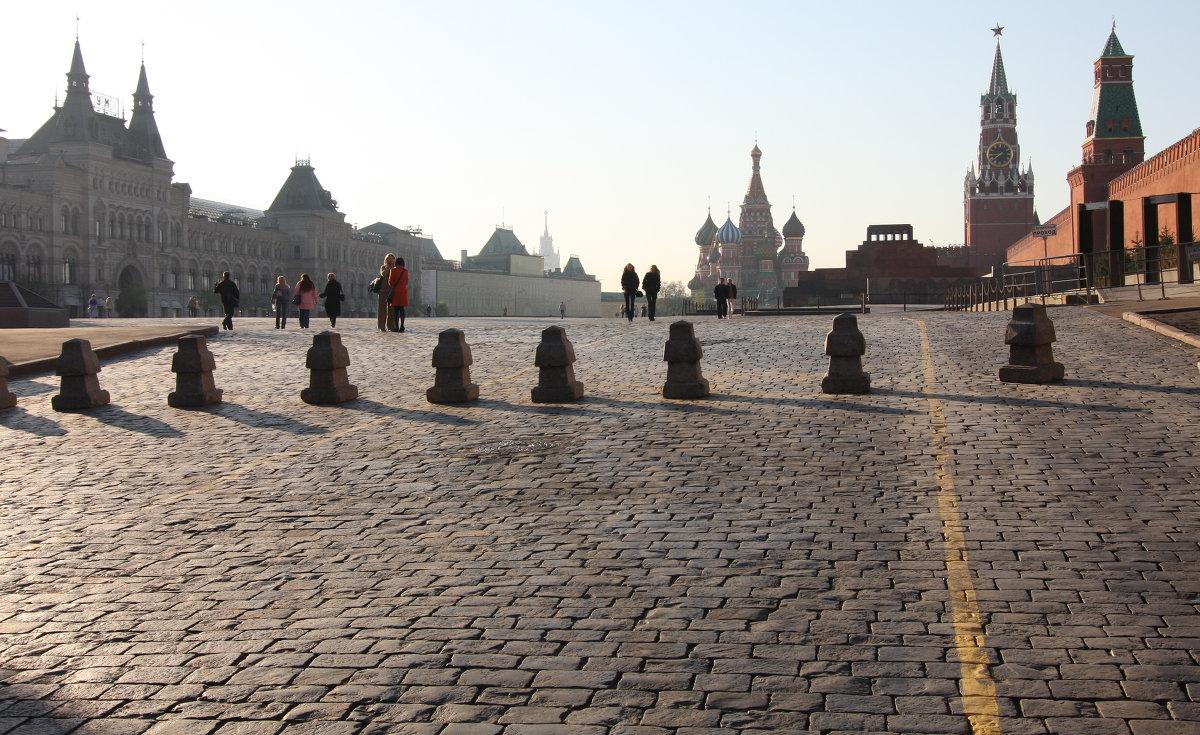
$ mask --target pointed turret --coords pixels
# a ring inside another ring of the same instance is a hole
[[[759,205],[767,203],[767,199],[761,178],[760,169],[760,161],[762,153],[756,143],[751,152],[752,162],[752,174],[746,195],[744,199],[743,205]]]
[[[268,209],[267,213],[287,211],[318,211],[322,210],[337,211],[337,205],[329,191],[321,187],[314,170],[307,160],[297,162],[272,204]]]
[[[134,106],[129,125],[130,153],[132,157],[142,159],[152,157],[167,158],[154,116],[152,103],[153,97],[149,90],[144,62],[141,66],[136,90],[133,96]]]
[[[1009,93],[999,40],[997,37],[996,47],[988,93],[990,95],[1005,95]]]

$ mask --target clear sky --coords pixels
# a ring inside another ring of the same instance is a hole
[[[120,1],[72,3],[10,3],[3,12],[1,127],[9,138],[28,138],[50,115],[55,96],[63,97],[77,27],[92,90],[118,98],[129,111],[143,52],[158,124],[176,175],[196,196],[265,210],[299,157],[309,159],[351,223],[420,226],[448,259],[478,252],[498,223],[507,223],[531,252],[536,252],[546,210],[556,246],[615,291],[623,263],[633,262],[640,273],[656,262],[667,280],[688,281],[698,258],[693,238],[710,205],[718,226],[746,193],[755,139],[762,150],[762,177],[779,228],[795,203],[813,267],[838,267],[873,223],[911,223],[920,241],[940,246],[963,243],[962,180],[977,153],[980,94],[987,88],[995,47],[990,27],[1004,25],[1001,45],[1010,88],[1016,95],[1023,168],[1031,162],[1036,178],[1036,209],[1046,220],[1069,201],[1065,173],[1079,162],[1092,91],[1092,68],[1114,23],[1125,50],[1134,56],[1134,82],[1149,156],[1200,127],[1200,98],[1195,89],[1198,2],[1012,2],[990,6],[957,2],[706,2],[702,0],[575,2],[569,0],[268,2],[181,3]]]

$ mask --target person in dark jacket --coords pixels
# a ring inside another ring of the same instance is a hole
[[[736,312],[737,298],[737,289],[732,279],[729,279],[727,283],[727,295],[728,301],[727,316],[730,316]]]
[[[716,301],[717,319],[726,318],[728,311],[728,304],[729,292],[724,277],[720,277],[718,283],[713,290],[713,296]]]
[[[286,322],[292,298],[292,290],[283,275],[277,277],[277,281],[272,294],[272,303],[275,313],[275,329],[281,329],[286,328]]]
[[[237,286],[230,278],[230,272],[223,272],[222,280],[215,285],[213,292],[220,295],[225,316],[222,322],[222,329],[233,331],[232,317],[240,299],[240,292]]]
[[[650,322],[655,320],[656,303],[659,292],[661,288],[661,278],[659,270],[656,265],[652,265],[642,279],[642,290],[644,291],[647,302],[647,312]]]
[[[621,285],[624,296],[625,307],[625,313],[629,321],[633,320],[635,312],[636,299],[640,281],[632,263],[629,263],[624,267],[621,279]]]
[[[336,320],[340,315],[341,303],[345,298],[341,284],[337,281],[334,272],[327,274],[327,282],[326,287],[320,295],[321,298],[325,299],[324,304],[325,311],[331,322],[331,327],[336,327]]]

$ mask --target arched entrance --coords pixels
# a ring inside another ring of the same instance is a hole
[[[135,266],[128,266],[120,272],[118,279],[119,292],[116,301],[116,310],[119,317],[143,317],[147,316],[146,301],[146,293],[140,272]]]

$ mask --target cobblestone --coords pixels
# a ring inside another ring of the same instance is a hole
[[[54,375],[9,379],[19,406],[1,414],[0,733],[291,735],[734,734],[793,732],[971,733],[961,694],[981,691],[1000,733],[1200,733],[1200,425],[1196,349],[1084,308],[1051,310],[1066,378],[1053,385],[1001,384],[1007,313],[882,313],[859,316],[872,377],[871,394],[833,397],[820,392],[828,318],[769,318],[695,322],[712,395],[702,401],[663,401],[665,321],[565,320],[586,396],[567,405],[531,403],[542,320],[414,320],[404,335],[378,333],[366,320],[340,320],[358,400],[329,407],[301,403],[309,335],[250,318],[209,341],[224,402],[187,412],[167,407],[174,346],[146,350],[102,366],[111,405],[74,414],[53,411]],[[468,405],[430,405],[425,398],[438,331],[464,329],[481,397]]]

